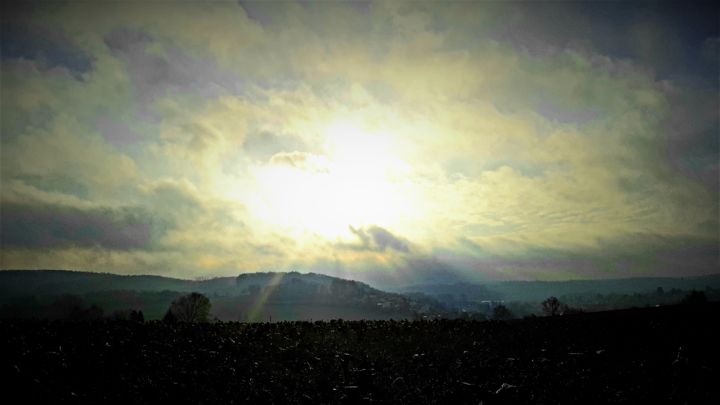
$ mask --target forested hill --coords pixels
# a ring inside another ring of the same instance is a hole
[[[122,275],[107,273],[59,270],[2,270],[0,274],[0,297],[12,297],[34,295],[82,294],[93,292],[125,290],[126,291],[171,291],[186,292],[193,291],[213,295],[235,295],[244,293],[251,289],[288,284],[309,283],[327,288],[333,283],[344,282],[352,283],[357,289],[367,292],[382,292],[363,283],[314,273],[284,272],[263,272],[242,274],[237,277],[220,277],[203,280],[190,280],[148,275]]]
[[[667,302],[674,303],[692,289],[706,291],[710,300],[720,288],[720,275],[689,278],[650,278],[548,282],[499,282],[480,285],[467,283],[420,285],[393,293],[379,290],[363,283],[314,273],[278,272],[253,273],[203,280],[186,280],[159,276],[131,275],[51,270],[0,270],[0,316],[21,317],[43,316],[64,295],[78,296],[87,303],[100,306],[106,314],[125,309],[143,309],[150,319],[161,317],[175,298],[189,292],[200,292],[209,297],[213,306],[213,315],[224,320],[255,320],[270,319],[283,320],[343,318],[348,319],[371,319],[408,318],[423,314],[456,316],[446,311],[481,313],[490,317],[492,308],[486,305],[485,301],[506,301],[516,316],[539,312],[539,306],[520,308],[510,302],[539,302],[551,295],[558,296],[566,303],[590,309],[607,308],[612,300],[611,308],[659,303],[655,294],[649,302],[607,296],[617,294],[630,296],[664,290],[671,293],[662,295]]]
[[[205,291],[209,283],[205,281],[195,281],[148,275],[120,275],[116,274],[58,270],[5,270],[0,272],[0,296],[8,297],[34,295],[83,294],[91,292],[119,290],[146,291],[161,291],[165,290],[178,291]],[[225,281],[225,284],[234,285],[234,278],[214,279],[212,286],[223,284],[217,281]]]
[[[160,318],[172,300],[180,295],[191,291],[203,293],[209,297],[212,303],[214,316],[224,320],[259,320],[266,319],[287,320],[343,318],[348,319],[374,319],[405,318],[430,311],[437,313],[438,309],[432,300],[417,301],[399,294],[385,292],[360,282],[311,273],[303,274],[296,272],[243,274],[237,277],[227,277],[204,280],[185,280],[155,276],[132,276],[101,273],[44,270],[26,271],[9,270],[0,272],[0,317],[43,317],[59,298],[66,295],[77,296],[89,304],[99,305],[107,313],[124,309],[141,309],[152,319]]]

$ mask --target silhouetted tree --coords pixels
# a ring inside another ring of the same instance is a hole
[[[66,294],[57,298],[50,307],[50,317],[56,319],[64,319],[76,321],[97,320],[103,318],[103,309],[97,305],[94,304],[88,307],[84,300],[80,297],[73,295]]]
[[[692,305],[699,305],[707,303],[707,298],[704,292],[695,290],[693,290],[689,293],[682,299],[681,304]]]
[[[555,316],[560,314],[562,304],[555,296],[551,296],[542,302],[542,309],[545,314],[549,316]]]
[[[181,297],[175,300],[171,305],[165,317],[168,317],[168,314],[180,322],[207,322],[211,306],[210,300],[202,294],[194,292],[192,293]]]
[[[142,311],[125,309],[126,310],[118,310],[114,312],[110,317],[115,320],[137,322],[144,322],[144,316]]]
[[[174,323],[178,322],[177,318],[174,314],[170,308],[169,308],[163,317],[163,322],[168,323]]]
[[[78,320],[81,318],[81,314],[86,305],[83,299],[75,295],[66,294],[57,298],[50,307],[51,318],[60,319],[74,319]]]
[[[568,315],[584,313],[584,310],[580,308],[576,307],[572,307],[564,304],[561,304],[561,315]]]
[[[142,323],[145,321],[143,312],[140,310],[137,311],[133,310],[130,314],[130,321],[132,321]]]
[[[515,316],[512,313],[506,306],[502,305],[497,305],[493,310],[493,319],[498,320],[506,320],[511,319]]]
[[[83,319],[86,320],[98,320],[102,319],[104,312],[104,311],[100,306],[96,305],[92,305],[91,307],[84,311],[84,314]]]
[[[130,317],[130,310],[126,309],[120,309],[112,312],[109,317],[113,320],[118,321],[128,321]]]

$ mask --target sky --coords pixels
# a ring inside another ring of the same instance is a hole
[[[429,282],[587,279],[711,274],[719,272],[719,130],[720,12],[711,3],[573,2],[500,3],[496,2],[50,2],[2,5],[0,219],[1,269],[64,269],[191,278],[234,275],[259,271],[312,271],[388,286]]]

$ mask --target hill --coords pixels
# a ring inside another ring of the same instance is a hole
[[[683,278],[635,278],[592,280],[546,281],[514,281],[494,282],[483,284],[462,283],[444,284],[437,283],[406,286],[392,290],[399,293],[421,293],[436,297],[451,296],[456,300],[460,300],[464,297],[476,300],[533,301],[540,301],[551,295],[558,296],[610,294],[639,294],[657,291],[658,287],[668,291],[673,289],[686,290],[703,290],[708,287],[720,290],[720,274],[703,276]]]
[[[149,275],[122,275],[107,273],[59,270],[2,270],[0,274],[0,294],[3,298],[10,297],[32,295],[65,294],[83,294],[92,292],[122,290],[143,291],[161,291],[165,290],[178,291],[193,291],[208,292],[208,290],[220,290],[224,286],[234,286],[234,278],[230,277],[203,281],[196,281]]]
[[[173,300],[181,295],[194,291],[207,295],[213,304],[212,315],[221,320],[245,321],[343,319],[406,319],[424,315],[457,317],[469,313],[491,316],[496,302],[503,301],[517,317],[540,312],[539,302],[551,295],[559,297],[564,303],[590,311],[620,308],[665,305],[679,302],[690,289],[704,290],[710,300],[720,298],[720,275],[686,278],[644,278],[545,282],[541,281],[511,281],[482,284],[462,283],[417,285],[386,292],[363,283],[315,273],[281,272],[266,272],[242,274],[237,277],[222,277],[203,280],[186,280],[168,277],[50,270],[0,270],[0,317],[61,317],[70,310],[48,309],[68,304],[68,300],[58,302],[61,296],[70,294],[80,297],[88,307],[94,304],[104,309],[106,315],[128,309],[143,310],[147,319],[160,319]]]
[[[15,270],[0,271],[0,317],[57,317],[46,310],[57,305],[60,298],[65,295],[79,296],[88,305],[97,305],[107,313],[128,309],[142,310],[148,319],[159,319],[173,300],[184,293],[195,291],[207,295],[213,304],[212,315],[221,320],[238,320],[249,321],[272,320],[347,319],[374,319],[411,318],[418,313],[437,309],[427,302],[418,302],[399,294],[389,293],[375,289],[364,283],[311,273],[257,273],[195,281],[156,276],[136,276],[83,272],[48,270],[27,271]]]

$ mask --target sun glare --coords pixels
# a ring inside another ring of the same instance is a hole
[[[409,213],[411,205],[403,186],[402,175],[410,170],[409,166],[393,155],[392,144],[389,136],[364,130],[359,126],[346,121],[341,121],[328,126],[325,132],[325,156],[314,160],[323,162],[323,166],[311,165],[300,167],[289,165],[276,165],[265,168],[257,176],[261,192],[255,208],[263,221],[282,227],[285,231],[298,236],[306,232],[314,233],[329,239],[353,237],[348,228],[370,225],[392,227],[400,222],[403,217]]]

